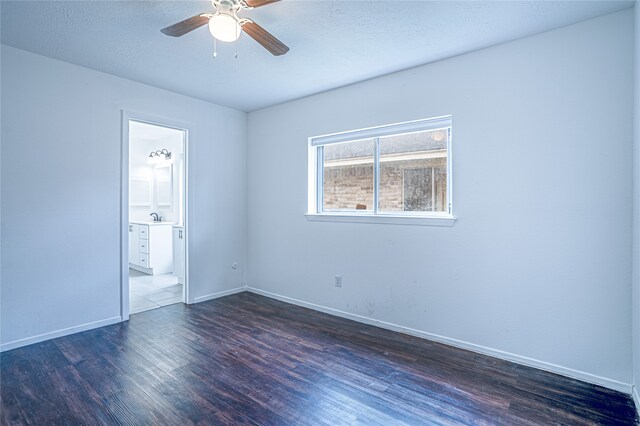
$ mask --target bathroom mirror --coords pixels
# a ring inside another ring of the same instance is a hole
[[[154,168],[155,191],[156,202],[158,208],[172,208],[173,190],[173,164],[167,164],[165,165],[159,165]]]
[[[148,177],[135,176],[131,176],[129,183],[129,190],[130,206],[137,207],[151,207],[151,181]]]

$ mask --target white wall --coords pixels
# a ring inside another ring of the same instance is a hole
[[[633,116],[633,11],[627,10],[568,27],[250,113],[248,165],[249,285],[264,291],[433,334],[467,346],[629,391],[632,374],[631,339],[631,205]],[[459,218],[453,227],[311,222],[304,218],[307,199],[307,138],[311,136],[447,114],[453,114],[454,214]],[[344,288],[333,287],[333,274],[343,275]]]
[[[240,286],[246,258],[246,114],[148,86],[11,48],[2,45],[2,97],[1,194],[2,212],[1,341],[5,349],[54,334],[71,327],[98,325],[118,320],[120,313],[120,198],[121,110],[125,109],[189,123],[191,161],[189,171],[190,196],[189,229],[191,295],[196,299]],[[230,268],[235,260],[242,265],[237,271]]]
[[[634,104],[634,133],[633,172],[633,255],[632,259],[633,271],[632,291],[633,295],[632,299],[633,361],[633,370],[634,398],[637,409],[640,415],[640,395],[639,391],[640,385],[640,6],[636,3],[634,8],[635,24],[635,62],[634,73],[635,77]]]

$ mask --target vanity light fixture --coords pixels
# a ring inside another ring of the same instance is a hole
[[[160,150],[152,151],[149,155],[147,161],[150,164],[154,164],[169,160],[171,159],[171,151],[170,153],[167,149],[164,149]]]

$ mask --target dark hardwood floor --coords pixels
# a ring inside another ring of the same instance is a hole
[[[530,425],[636,424],[635,408],[629,396],[597,386],[493,358],[338,318],[248,293],[242,293],[188,307],[180,304],[133,315],[128,323],[109,326],[5,352],[1,357],[1,424],[70,425],[118,424],[129,425],[247,424],[256,425],[389,425],[404,424],[481,425],[485,424]]]

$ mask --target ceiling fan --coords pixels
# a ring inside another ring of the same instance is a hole
[[[281,0],[212,0],[211,2],[215,10],[197,15],[162,29],[163,34],[174,37],[179,37],[207,24],[212,35],[215,39],[225,42],[232,42],[237,40],[243,31],[274,55],[279,56],[288,52],[289,48],[274,36],[250,19],[238,17],[237,13],[242,9],[248,10],[270,4]]]

